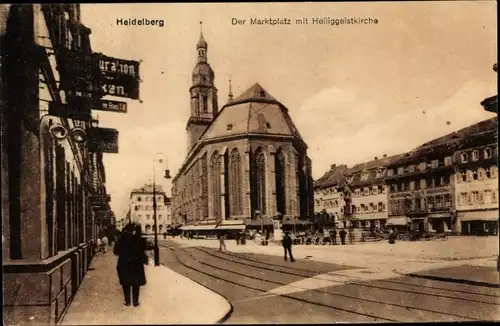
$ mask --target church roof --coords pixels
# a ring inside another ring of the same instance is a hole
[[[201,33],[200,36],[200,38],[197,44],[197,48],[207,48],[208,45],[203,36],[203,33]]]
[[[259,84],[256,83],[229,103],[224,106],[211,124],[202,136],[201,140],[211,139],[242,134],[268,134],[276,135],[291,136],[302,139],[289,114],[287,109],[272,96]]]

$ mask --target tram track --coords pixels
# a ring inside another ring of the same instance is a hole
[[[374,319],[375,321],[398,322],[397,320],[359,312],[353,310],[325,304],[318,302],[313,301],[288,295],[279,295],[282,297],[303,303],[309,304],[322,307],[344,312],[362,316]],[[186,268],[192,270],[209,277],[241,287],[252,290],[262,293],[269,293],[265,290],[259,289],[259,288],[243,284],[224,278],[218,276],[195,267],[187,263],[181,259],[179,255],[175,249],[163,245],[159,245],[161,246],[170,249],[175,257],[176,261]],[[188,253],[183,251],[193,259],[202,265],[207,266],[204,263],[197,261],[195,257]],[[220,269],[219,266],[215,268]]]
[[[478,321],[483,320],[474,317],[424,308],[413,307],[401,304],[384,302],[345,294],[315,289],[306,289],[309,291],[332,297],[337,297],[354,300],[358,300],[373,304],[377,304],[391,306],[414,311],[425,312],[450,317],[454,317],[472,321]],[[209,268],[231,274],[280,286],[285,286],[289,284],[271,280],[239,272],[202,261],[183,248],[178,250],[181,251],[199,264]],[[292,267],[290,268],[303,272],[308,272],[308,276],[301,273],[291,272],[264,267],[232,260],[224,258],[199,248],[193,248],[207,255],[236,264],[281,273],[297,276],[304,278],[310,278],[312,271],[304,269]],[[390,321],[398,321],[392,319],[352,310],[320,303],[286,294],[279,294],[283,297],[315,305],[326,307],[381,320]],[[207,276],[211,277],[236,285],[264,293],[268,293],[268,291],[236,282],[213,274],[192,266],[182,261],[175,249],[169,248],[173,251],[177,261],[187,268],[194,270]],[[373,287],[385,290],[391,290],[401,292],[405,291],[373,286],[367,284],[350,282],[348,284]],[[279,267],[285,268],[286,266],[275,264],[270,264]],[[447,298],[459,300],[462,298],[452,297]],[[488,302],[479,302],[487,304],[494,305],[494,303]],[[345,277],[342,273],[337,275]],[[430,295],[427,293],[416,293],[419,294],[425,294]],[[268,263],[257,262],[263,264]],[[232,254],[227,255],[232,256]]]
[[[417,294],[448,299],[458,300],[470,302],[476,302],[476,303],[500,306],[500,304],[486,301],[471,299],[466,299],[454,296],[443,295],[437,294],[430,294],[425,292],[417,291],[411,291],[398,289],[394,289],[365,283],[356,282],[357,278],[340,273],[332,272],[328,272],[329,275],[339,276],[352,279],[354,281],[349,281],[348,284],[365,287],[389,291],[398,292],[402,292],[412,294]],[[293,272],[290,272],[286,270],[278,270],[274,269],[241,262],[229,259],[224,258],[215,254],[200,248],[194,247],[196,249],[204,253],[213,257],[227,261],[245,266],[282,273],[295,276],[299,276],[303,277],[312,278],[318,273],[308,270],[314,275],[304,275]],[[305,269],[301,269],[293,267],[282,266],[282,265],[256,261],[257,260],[251,260],[260,264],[279,266],[284,268],[296,270],[298,269],[301,270],[306,271]],[[238,259],[250,260],[237,255]],[[229,256],[233,256],[233,254],[225,254]],[[460,316],[466,318],[470,317]],[[359,300],[365,300],[364,298]]]
[[[403,282],[390,280],[378,280],[385,283],[396,284],[418,287],[427,288],[449,292],[461,293],[494,298],[500,298],[500,295],[489,294],[485,293],[480,293],[472,291],[458,290],[453,290],[440,287],[429,286],[421,285],[417,285],[410,283]],[[285,268],[290,270],[311,272],[313,271],[305,269],[291,266],[285,266],[280,264],[276,264],[269,262],[263,262],[259,260],[249,258],[243,255],[236,253],[230,253],[222,251],[221,253],[230,257],[235,257],[244,260],[272,266],[280,267]],[[344,275],[337,273],[333,272],[329,272],[329,274],[336,275]],[[481,300],[477,302],[483,303]],[[200,249],[199,247],[195,249]]]

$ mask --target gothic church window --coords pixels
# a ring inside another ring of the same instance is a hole
[[[255,173],[254,179],[255,185],[254,183],[256,193],[255,200],[255,208],[261,212],[261,214],[265,214],[266,208],[266,190],[265,177],[266,169],[264,152],[259,148],[255,154],[254,165],[255,169],[254,173]]]
[[[283,152],[280,148],[276,154],[275,159],[275,173],[276,191],[276,195],[277,211],[284,215],[286,212],[286,198],[285,191],[286,187],[285,178],[285,157]]]
[[[212,203],[214,215],[215,218],[221,218],[221,157],[217,151],[212,155],[210,162],[211,181],[212,191],[211,190],[212,198]]]
[[[229,166],[230,170],[229,180],[230,194],[230,209],[231,215],[242,215],[242,167],[241,156],[238,150],[234,149],[231,153]]]

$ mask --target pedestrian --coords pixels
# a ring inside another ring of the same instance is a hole
[[[291,262],[295,262],[295,259],[293,258],[292,249],[292,244],[293,242],[288,231],[286,231],[284,236],[283,239],[284,256],[284,260],[287,261],[287,254],[289,254]]]
[[[102,250],[102,242],[100,238],[98,237],[96,241],[96,247],[95,252],[98,253],[96,252],[101,252]]]
[[[265,238],[265,244],[267,247],[270,237],[270,232],[268,231],[266,231]]]
[[[330,231],[330,235],[331,245],[337,245],[337,231],[334,227],[334,229]]]
[[[130,306],[131,300],[135,308],[139,305],[139,299],[140,287],[146,284],[144,265],[148,263],[148,257],[146,254],[146,248],[144,240],[142,238],[141,225],[128,224],[125,231],[115,245],[113,252],[118,256],[117,271],[119,279],[123,289],[125,302],[123,303],[127,306]],[[132,291],[132,301],[131,299],[131,290]]]
[[[222,232],[219,236],[219,252],[220,250],[221,252],[223,247],[225,252],[227,249],[225,243],[225,236]]]
[[[235,236],[236,244],[239,245],[240,245],[240,235],[238,232]]]
[[[167,239],[167,232],[164,232],[163,235],[164,239]]]
[[[342,229],[339,233],[341,241],[341,245],[345,245],[345,243],[346,245],[345,240],[347,233],[345,230],[346,229]]]
[[[349,243],[352,244],[353,244],[354,240],[353,226],[352,228],[351,226],[348,230]]]
[[[101,240],[102,246],[102,251],[103,253],[107,253],[108,239],[106,235],[104,235]]]

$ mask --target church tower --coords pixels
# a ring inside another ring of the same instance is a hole
[[[188,135],[188,152],[193,146],[213,120],[218,111],[217,90],[214,84],[215,75],[207,60],[207,55],[208,45],[203,36],[203,32],[201,29],[200,38],[196,46],[197,52],[197,63],[192,74],[192,85],[190,89],[191,109],[191,113],[186,128]],[[202,23],[200,21],[200,28]]]

